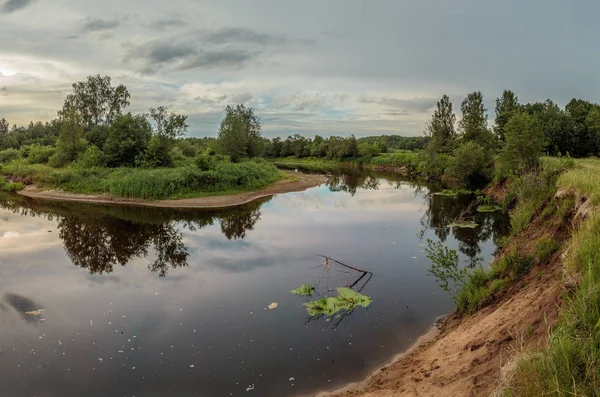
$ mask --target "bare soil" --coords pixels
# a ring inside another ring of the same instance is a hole
[[[257,199],[279,194],[302,191],[320,185],[326,181],[325,176],[287,172],[288,177],[260,190],[228,195],[218,195],[194,198],[159,200],[150,200],[114,197],[108,194],[96,195],[79,194],[53,190],[43,190],[34,185],[30,185],[18,193],[25,196],[40,199],[109,204],[118,204],[175,208],[224,208],[248,203]]]

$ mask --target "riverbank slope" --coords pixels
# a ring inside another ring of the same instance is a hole
[[[562,175],[558,181],[558,191],[535,209],[526,228],[512,237],[492,266],[497,266],[499,261],[511,252],[517,252],[523,256],[537,256],[526,276],[512,283],[507,290],[489,296],[483,307],[471,315],[454,313],[446,317],[410,351],[397,357],[388,365],[377,370],[365,380],[332,393],[319,393],[318,397],[350,397],[433,396],[441,395],[464,396],[513,395],[542,395],[544,381],[549,385],[561,381],[550,365],[542,366],[537,362],[531,363],[533,357],[552,356],[554,347],[548,341],[548,334],[552,338],[554,326],[561,327],[573,302],[570,297],[582,290],[577,281],[582,278],[573,274],[571,262],[578,257],[580,234],[593,229],[586,225],[598,218],[600,194],[600,160],[585,160],[578,162],[577,168]],[[593,383],[593,375],[583,375],[572,382],[574,390],[584,390],[585,383]],[[557,248],[540,260],[541,241],[554,241]],[[508,191],[504,184],[491,189],[495,194]],[[588,366],[593,374],[596,364],[582,360],[582,364]],[[564,385],[558,385],[558,390],[568,391],[568,377]],[[590,307],[592,322],[599,320],[593,316],[596,307]],[[567,369],[571,363],[564,362]]]

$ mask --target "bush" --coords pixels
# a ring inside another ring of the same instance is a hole
[[[559,248],[558,244],[554,240],[549,237],[542,237],[538,242],[536,246],[536,255],[538,263],[545,263]]]
[[[91,145],[83,152],[79,154],[77,161],[77,165],[83,168],[87,168],[101,166],[105,165],[104,158],[104,154],[96,145]]]
[[[455,181],[460,184],[470,186],[475,185],[483,181],[487,178],[486,173],[486,156],[484,148],[474,142],[467,142],[458,147],[453,153],[453,157],[448,167],[445,171],[445,176],[450,179]]]
[[[500,269],[504,269],[503,273],[508,274],[513,280],[517,280],[523,277],[528,274],[530,270],[533,263],[533,258],[528,255],[524,255],[514,250],[506,254],[500,258],[498,265]]]
[[[207,171],[212,168],[213,164],[213,159],[211,156],[205,155],[200,155],[196,157],[195,162],[197,167],[202,171]]]
[[[15,149],[9,148],[11,149],[7,149],[0,151],[0,163],[5,164],[17,159],[20,157],[19,151]]]
[[[50,157],[56,152],[56,148],[51,146],[43,146],[38,144],[34,144],[21,149],[27,148],[27,155],[23,157],[27,157],[27,161],[31,164],[38,164],[47,163]]]
[[[51,167],[58,168],[62,167],[68,163],[69,159],[65,156],[63,152],[56,152],[49,158],[48,163]]]

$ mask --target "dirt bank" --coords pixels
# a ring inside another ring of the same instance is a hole
[[[563,266],[560,252],[556,252],[546,263],[535,264],[526,278],[514,283],[502,296],[493,297],[491,304],[472,315],[463,317],[453,314],[444,319],[410,351],[395,358],[391,364],[379,369],[363,382],[350,385],[346,388],[332,393],[319,393],[318,397],[355,397],[428,396],[490,396],[505,382],[503,378],[518,352],[542,345],[546,340],[548,329],[556,321],[564,287],[561,277]],[[541,211],[521,236],[511,241],[505,250],[516,249],[525,255],[534,253],[537,241],[543,237],[548,237],[560,244],[568,239],[575,217],[576,210],[562,218],[546,219]]]
[[[193,198],[170,200],[147,200],[131,198],[122,198],[110,196],[109,194],[95,195],[78,194],[53,190],[43,190],[32,185],[17,193],[25,196],[40,199],[110,204],[119,204],[174,208],[222,208],[240,205],[261,198],[277,194],[302,191],[320,185],[326,181],[325,176],[287,172],[288,178],[277,182],[265,188],[260,190],[230,195],[221,195]]]

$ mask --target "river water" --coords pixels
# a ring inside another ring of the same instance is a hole
[[[452,302],[427,274],[429,262],[424,251],[427,239],[442,240],[459,251],[463,264],[488,263],[496,248],[493,240],[506,233],[508,225],[505,214],[476,214],[470,197],[456,198],[432,195],[433,188],[396,177],[365,173],[331,175],[327,184],[301,192],[280,195],[224,211],[175,210],[37,201],[14,195],[0,196],[0,382],[3,396],[253,396],[270,397],[293,396],[334,389],[360,379],[416,341],[438,317],[453,310]],[[316,296],[333,295],[336,287],[349,286],[373,299],[371,305],[332,316],[310,317],[303,303],[310,299],[288,292],[304,284],[316,286]],[[480,226],[474,229],[446,228],[465,209]],[[322,259],[318,254],[373,273],[371,277]]]

